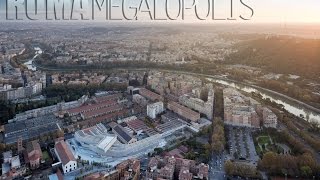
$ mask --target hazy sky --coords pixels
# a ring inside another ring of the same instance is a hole
[[[251,7],[254,11],[254,15],[251,19],[252,22],[273,22],[277,23],[304,22],[308,23],[315,22],[320,23],[320,0],[241,0],[246,4]],[[231,0],[210,0],[215,2],[216,7],[215,12],[215,16],[218,18],[228,18],[230,15],[230,5]],[[240,14],[244,17],[250,17],[251,11],[246,7],[240,3],[240,0],[233,0],[233,16],[238,19],[237,22],[242,22],[239,18]],[[153,1],[155,1],[159,4],[156,6],[160,16],[165,14],[165,10],[164,6],[165,0],[148,0],[153,9]],[[207,0],[198,0],[199,13],[203,18],[206,14]],[[191,21],[197,21],[195,14],[194,10],[186,10],[185,13],[186,20]],[[171,8],[171,13],[178,13],[178,0],[169,0]],[[3,20],[5,19],[5,0],[0,0],[0,19]],[[44,5],[44,0],[38,0],[39,11],[42,12],[45,10]],[[141,0],[123,0],[134,5],[134,6],[138,6]],[[121,4],[121,0],[113,0],[115,4]],[[191,0],[184,0],[187,1],[186,6],[191,6]],[[97,15],[104,17],[105,13],[101,13]],[[35,0],[28,0],[28,3],[31,3]],[[114,11],[121,11],[121,8],[119,8]],[[66,2],[73,0],[64,0]],[[67,9],[72,9],[67,6],[66,5]],[[29,7],[33,7],[32,3]],[[130,16],[130,14],[132,11],[128,11]],[[52,2],[54,0],[48,0]],[[75,0],[76,2],[81,0]],[[146,13],[142,14],[146,16]],[[21,10],[24,12],[24,9]],[[209,13],[212,14],[212,11]],[[211,22],[212,20],[207,21]]]

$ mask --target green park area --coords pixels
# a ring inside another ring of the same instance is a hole
[[[290,152],[290,148],[284,144],[279,142],[278,142],[277,138],[272,136],[268,134],[262,134],[255,136],[255,140],[254,140],[257,153],[257,154],[261,156],[267,152],[274,152],[278,154],[281,154],[288,151]]]
[[[48,152],[47,151],[43,151],[42,154],[42,159],[46,162],[50,160],[50,157]]]
[[[268,136],[258,136],[257,138],[259,145],[268,144],[272,143],[271,142],[271,138]]]

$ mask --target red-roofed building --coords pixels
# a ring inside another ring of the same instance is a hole
[[[55,152],[58,158],[62,165],[63,172],[65,173],[70,172],[76,169],[77,169],[77,162],[75,158],[65,141],[60,141],[55,144]]]
[[[25,151],[24,155],[26,163],[30,165],[30,169],[35,169],[39,167],[42,156],[42,152],[39,144],[37,140],[35,141],[34,141],[27,143],[26,151]]]
[[[165,153],[166,157],[167,156],[178,158],[182,158],[185,156],[182,155],[180,150],[178,149],[174,149],[170,151]]]
[[[208,172],[209,168],[208,165],[202,164],[196,165],[196,162],[193,160],[178,158],[171,156],[165,156],[164,158],[158,157],[154,157],[149,161],[148,166],[146,173],[146,179],[155,180],[159,180],[159,178],[170,180],[176,179],[179,180],[192,180],[193,178],[207,180],[208,178]]]
[[[176,113],[184,118],[195,122],[196,120],[197,122],[200,118],[200,113],[194,111],[186,107],[175,102],[172,101],[168,103],[168,109]]]
[[[179,176],[179,180],[192,180],[193,175],[194,174],[190,173],[188,168],[182,168],[180,171]]]
[[[84,180],[137,180],[141,179],[140,176],[140,161],[136,159],[130,159],[123,162],[116,166],[116,169],[112,171],[103,171],[94,173],[85,177],[84,176]]]
[[[169,180],[173,180],[174,178],[174,174],[175,168],[174,170],[174,165],[169,164],[165,166],[159,170],[158,177]]]
[[[139,180],[140,174],[140,161],[136,159],[129,159],[119,164],[116,168],[120,175],[121,179],[125,179]]]
[[[163,97],[160,95],[144,88],[140,88],[142,89],[139,89],[139,94],[144,97],[153,101],[158,101],[156,100],[161,101],[163,100]]]
[[[136,119],[137,120],[133,120],[129,121],[126,123],[129,127],[130,128],[134,131],[136,132],[143,131],[148,128],[147,126],[143,121]]]
[[[71,116],[77,115],[79,114],[88,112],[101,109],[106,107],[110,107],[116,105],[117,103],[117,101],[111,100],[107,101],[105,101],[100,103],[85,105],[75,108],[74,108],[67,110],[67,113]]]
[[[106,114],[112,113],[115,112],[119,111],[123,108],[121,106],[117,104],[112,104],[114,105],[103,108],[98,109],[81,113],[82,118],[85,119],[93,118],[105,115]]]
[[[199,179],[208,179],[209,175],[208,176],[209,166],[207,165],[202,163],[198,166],[199,168],[198,173],[197,175]]]
[[[112,100],[115,101],[116,101],[122,97],[123,95],[120,93],[116,94],[106,96],[96,97],[95,100],[97,103],[100,103]]]

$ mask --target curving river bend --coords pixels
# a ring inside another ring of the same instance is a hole
[[[236,81],[224,78],[221,78],[221,76],[216,76],[204,74],[197,73],[193,73],[181,71],[177,71],[165,70],[161,69],[160,71],[163,71],[173,73],[178,73],[197,76],[202,76],[213,82],[217,83],[238,89],[243,91],[249,93],[253,92],[261,94],[264,99],[269,99],[274,102],[278,104],[283,105],[284,109],[293,114],[297,116],[301,117],[307,121],[317,121],[320,125],[320,110],[305,103],[280,93],[264,88],[257,86]],[[39,66],[33,62],[38,55],[42,54],[42,50],[38,47],[35,48],[36,52],[34,58],[28,61],[25,65],[27,65],[28,69],[35,71],[39,68],[39,69],[52,71],[59,71],[59,69],[53,69]],[[150,68],[146,69],[145,67],[140,69],[130,69],[132,70],[141,71],[145,71],[150,70]],[[118,69],[124,69],[123,67]]]
[[[303,107],[307,105],[301,102],[300,103],[292,102],[289,101],[298,101],[291,98],[279,97],[276,95],[271,95],[271,93],[267,93],[251,86],[249,86],[234,82],[230,82],[226,80],[217,79],[211,78],[207,78],[210,80],[217,83],[235,88],[243,91],[248,93],[252,93],[253,92],[261,94],[264,99],[269,99],[275,103],[283,105],[284,109],[293,114],[297,116],[299,116],[308,121],[316,121],[320,124],[320,113],[316,112],[318,111],[317,109],[312,107],[308,108]]]

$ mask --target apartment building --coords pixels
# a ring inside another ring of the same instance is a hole
[[[154,119],[156,118],[158,114],[162,113],[164,110],[164,103],[160,101],[160,102],[155,103],[147,105],[147,114],[150,118]]]
[[[182,117],[188,120],[195,122],[199,120],[200,118],[200,113],[194,111],[182,105],[181,105],[178,103],[172,101],[168,103],[168,109],[176,113]]]

